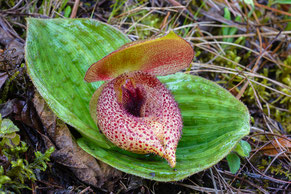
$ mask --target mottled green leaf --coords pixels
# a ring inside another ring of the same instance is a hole
[[[229,153],[231,154],[227,155],[226,160],[227,158],[228,165],[230,169],[231,173],[235,174],[239,169],[240,167],[240,160],[239,156],[236,155],[238,154],[233,153]]]
[[[96,82],[92,84],[88,84],[84,80],[85,73],[90,66],[92,64],[118,48],[130,41],[125,35],[110,26],[95,20],[85,19],[41,19],[27,18],[28,27],[25,54],[28,72],[34,84],[42,96],[47,102],[50,107],[60,118],[80,131],[80,133],[86,137],[91,139],[103,147],[110,147],[107,140],[99,132],[89,113],[89,102],[94,92],[104,82]]]
[[[249,154],[251,150],[251,148],[250,144],[246,141],[241,140],[237,145],[234,150],[236,152],[241,156],[244,157],[249,157]]]

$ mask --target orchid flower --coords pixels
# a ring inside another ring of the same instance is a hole
[[[193,57],[193,50],[187,42],[172,32],[164,37],[131,43],[126,35],[109,25],[93,19],[50,19],[28,18],[27,23],[27,36],[25,50],[25,56],[28,73],[35,87],[50,107],[59,118],[77,130],[81,134],[76,139],[79,146],[97,159],[109,165],[126,173],[153,180],[162,181],[177,181],[213,166],[229,154],[236,145],[250,130],[250,117],[247,107],[226,90],[212,81],[186,73],[176,72],[183,69],[187,68]],[[161,162],[161,156],[166,159],[174,169],[165,162]],[[183,134],[181,138],[182,123],[181,114],[183,119]],[[94,83],[88,84],[83,80],[86,74],[85,80]]]
[[[90,110],[91,116],[97,124],[102,133],[113,143],[122,149],[136,153],[144,154],[153,153],[167,160],[170,166],[174,168],[176,164],[176,158],[175,154],[178,143],[182,133],[183,121],[178,105],[175,101],[169,90],[158,80],[156,76],[172,74],[185,68],[190,64],[194,56],[194,52],[191,45],[171,31],[169,34],[163,37],[144,41],[138,41],[130,43],[111,53],[92,65],[86,73],[85,78],[86,82],[102,81],[106,81],[102,86],[97,89],[92,98],[90,104]]]

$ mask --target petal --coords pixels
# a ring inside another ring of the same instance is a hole
[[[96,109],[98,102],[99,97],[103,89],[107,84],[108,83],[105,83],[98,88],[97,89],[94,93],[90,101],[89,106],[90,110],[90,114],[95,123],[97,123],[97,116],[96,118],[97,113],[97,109]]]
[[[98,125],[100,129],[109,140],[120,148],[133,152],[142,154],[153,153],[165,158],[173,168],[176,163],[176,158],[175,153],[178,142],[181,136],[182,120],[179,109],[170,92],[166,88],[155,76],[142,72],[132,72],[124,74],[109,82],[104,86],[101,92],[97,91],[95,96],[99,96],[97,107],[90,107],[96,110],[90,112],[96,112]],[[131,112],[129,107],[136,107],[138,112]],[[136,103],[137,100],[141,103]],[[97,101],[93,99],[91,101]]]
[[[173,32],[170,32],[169,34],[160,38],[152,39],[145,41],[138,41],[127,44],[118,49],[92,65],[91,66],[86,73],[85,78],[86,82],[91,82],[103,80],[107,80],[112,79],[126,72],[135,71],[139,70],[150,73],[156,75],[165,75],[172,74],[185,68],[190,64],[194,56],[194,52],[190,44],[180,37]]]

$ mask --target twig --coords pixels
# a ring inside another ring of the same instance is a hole
[[[24,0],[19,0],[21,1],[17,2],[15,6],[7,10],[7,11],[11,11],[17,9],[21,4]]]
[[[80,1],[81,0],[75,0],[75,1],[72,12],[70,18],[75,18],[77,14],[78,9]]]
[[[252,136],[266,135],[268,135],[277,136],[286,140],[290,141],[290,139],[289,139],[285,136],[279,134],[273,133],[263,132],[265,133],[260,133],[252,134]]]
[[[210,192],[215,193],[216,191],[215,189],[203,187],[191,185],[180,183],[181,184],[176,184],[178,185],[192,189],[198,191],[203,192],[207,192],[205,193]],[[223,193],[227,191],[225,190],[220,190],[220,192],[224,192]]]
[[[128,33],[134,26],[135,28],[137,24],[145,18],[149,16],[151,14],[152,14],[153,11],[149,11],[148,13],[143,16],[135,22],[133,22],[133,23],[129,28],[125,30],[125,33]]]
[[[92,193],[92,188],[91,190],[90,186],[87,187],[80,192],[79,194],[89,193],[87,192],[91,191]]]
[[[227,35],[212,36],[198,37],[191,37],[191,40],[208,40],[217,39],[232,38],[249,37],[253,37],[258,35],[255,33],[249,33],[247,34],[243,34]],[[265,32],[260,34],[262,35],[260,36],[265,37],[274,36],[278,35],[278,32]],[[291,33],[291,31],[282,31],[280,36],[277,38],[283,38],[283,35],[290,35]]]
[[[281,33],[280,31],[277,36],[271,41],[265,49],[262,48],[262,40],[260,34],[260,32],[257,28],[257,31],[259,35],[258,38],[259,36],[260,46],[260,52],[261,52],[254,66],[251,71],[253,73],[254,73],[259,69],[259,65],[258,67],[259,62],[264,55],[268,49],[273,43],[276,39],[276,37],[278,37]],[[238,99],[240,99],[247,87],[249,83],[249,79],[243,86],[239,93],[236,97]]]
[[[218,193],[217,187],[215,182],[214,177],[212,170],[212,168],[209,168],[210,172],[213,185],[215,190],[215,194],[219,194]]]
[[[166,27],[167,21],[170,15],[170,13],[168,10],[167,14],[163,20],[160,26],[161,31],[162,30]]]
[[[246,175],[255,179],[260,179],[267,180],[278,183],[283,184],[291,184],[291,182],[281,180],[270,177],[259,173],[259,174],[247,172],[245,172]],[[259,172],[258,170],[257,172]]]
[[[267,167],[263,173],[264,174],[266,174],[268,170],[276,159],[281,155],[285,153],[287,151],[283,151],[283,152],[278,153],[270,163]],[[288,149],[288,148],[287,147],[287,149]]]
[[[291,13],[290,13],[280,10],[273,8],[260,4],[259,4],[255,2],[254,4],[256,4],[254,5],[265,9],[271,10],[270,11],[279,13],[284,15],[291,16]]]
[[[142,4],[144,5],[140,5],[140,6],[130,10],[126,12],[124,12],[117,16],[114,17],[117,18],[123,17],[127,15],[130,15],[143,10],[149,11],[152,10],[158,12],[160,12],[159,10],[164,11],[174,12],[176,13],[179,11],[175,10],[182,7],[171,6],[173,7],[146,7],[147,4]],[[166,13],[162,12],[160,13],[164,15]]]
[[[261,59],[265,53],[267,49],[267,47],[264,51],[262,45],[262,39],[261,34],[259,28],[256,28],[257,33],[258,35],[260,46],[260,54],[254,66],[251,71],[253,73],[255,73],[259,68],[259,66],[258,65]],[[238,99],[240,99],[243,94],[248,86],[249,84],[249,80],[246,80],[248,81],[244,84],[239,93],[236,97]],[[255,13],[253,11],[253,15],[255,19],[257,22],[258,24],[259,22],[258,20]],[[246,79],[245,77],[244,81]],[[268,46],[269,47],[270,43]]]
[[[229,176],[234,177],[234,181],[236,179],[242,180],[241,181],[245,182],[261,191],[261,192],[265,193],[269,193],[267,191],[262,188],[260,187],[262,186],[258,186],[253,183],[252,182],[245,179],[237,176],[230,173],[219,170],[217,171],[220,172]],[[239,174],[238,172],[237,174]],[[252,191],[251,193],[253,193]]]
[[[247,47],[240,45],[228,42],[223,42],[218,41],[214,42],[210,42],[194,44],[194,46],[196,46],[215,55],[219,55],[219,57],[223,58],[223,59],[232,63],[242,68],[243,69],[249,70],[250,69],[236,62],[231,60],[224,56],[223,56],[217,52],[215,52],[211,50],[208,48],[202,47],[201,45],[209,44],[213,43],[214,44],[219,43],[223,44],[230,45],[242,48],[252,52],[252,53],[256,53],[254,54],[259,55],[259,53],[258,52],[251,49]],[[270,57],[271,56],[266,56],[264,55],[263,57],[276,64],[278,64],[278,62],[277,62]],[[280,63],[280,65],[284,65],[282,64]],[[185,38],[186,40],[188,39],[186,38]]]
[[[174,0],[168,0],[169,2],[170,3],[175,6],[181,6],[182,7],[182,11],[185,12],[187,13],[185,14],[187,14],[193,19],[191,20],[195,19],[193,14],[186,8],[187,7],[180,4],[180,3]]]

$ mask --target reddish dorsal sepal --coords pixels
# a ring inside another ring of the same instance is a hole
[[[182,123],[181,115],[177,105],[169,91],[155,76],[142,72],[133,72],[124,74],[109,82],[103,88],[98,100],[96,110],[98,126],[105,136],[114,144],[121,148],[132,152],[144,154],[153,153],[165,158],[173,168],[176,163],[176,158],[175,153],[177,145],[181,135]],[[135,101],[141,101],[137,104]],[[137,110],[133,111],[134,107]]]
[[[174,73],[179,71],[188,67],[192,60],[194,56],[194,52],[190,44],[180,37],[173,32],[172,32],[160,38],[152,39],[145,41],[138,41],[130,43],[126,45],[106,56],[102,59],[92,65],[91,66],[86,73],[85,78],[86,82],[91,82],[103,80],[109,80],[114,78],[124,73],[132,71],[142,71],[150,73],[156,75],[166,75]]]

